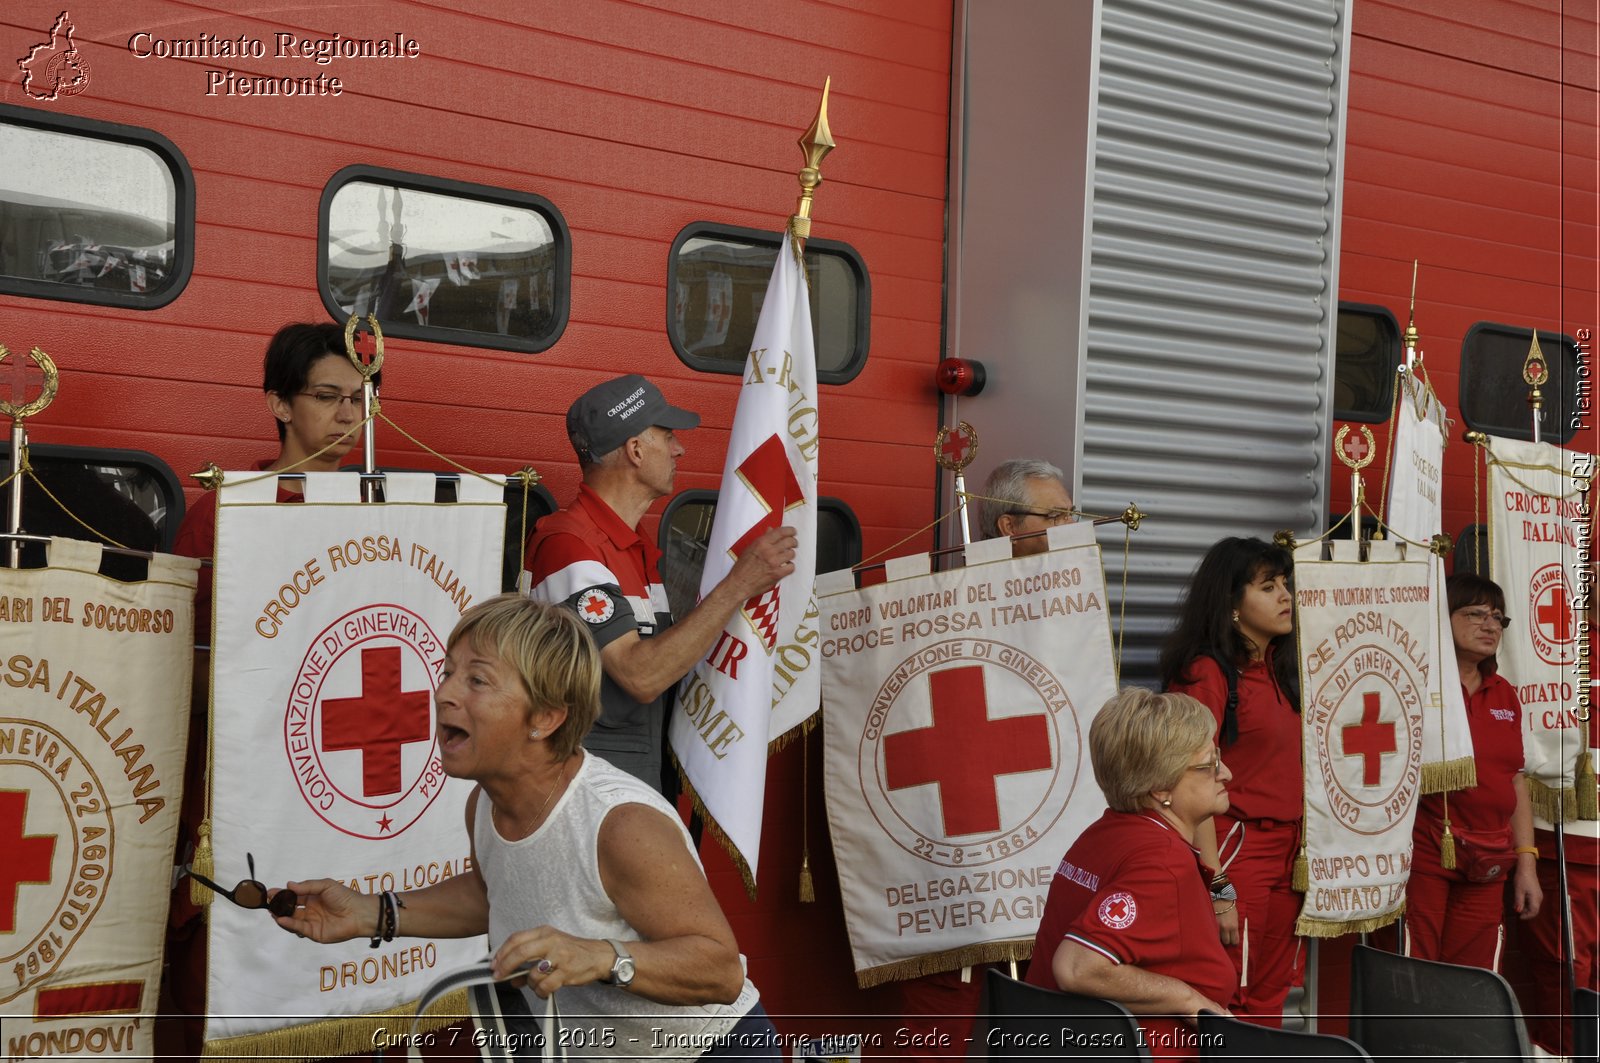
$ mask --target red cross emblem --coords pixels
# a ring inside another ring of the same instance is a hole
[[[766,512],[730,547],[730,556],[737,557],[760,536],[779,526],[787,509],[804,503],[804,492],[794,471],[787,448],[776,433],[754,448],[735,471]],[[769,652],[776,646],[780,614],[779,587],[775,587],[746,601],[744,612]]]
[[[362,692],[359,697],[327,699],[323,703],[322,748],[327,751],[359,750],[362,754],[363,795],[369,797],[398,793],[401,789],[401,754],[403,745],[432,739],[431,694],[427,691],[405,691],[401,689],[401,648],[397,646],[367,647],[361,652]]]
[[[976,456],[977,440],[975,429],[964,420],[953,427],[944,427],[940,429],[935,442],[936,461],[943,468],[959,472],[969,465]]]
[[[1361,469],[1371,462],[1374,456],[1374,441],[1369,430],[1363,426],[1354,431],[1349,424],[1341,427],[1336,436],[1335,444],[1343,463],[1352,469]]]
[[[998,831],[1002,825],[995,780],[1000,775],[1048,769],[1052,766],[1046,717],[1042,714],[995,719],[989,717],[982,666],[972,665],[933,671],[929,676],[933,726],[887,735],[883,741],[886,789],[893,790],[929,783],[936,784],[946,834],[956,836]]]
[[[604,623],[614,615],[615,607],[611,597],[603,591],[596,588],[592,588],[583,592],[579,597],[576,604],[578,615],[587,622],[593,625]]]
[[[1125,891],[1119,891],[1108,896],[1101,902],[1097,913],[1102,923],[1114,929],[1124,929],[1133,924],[1137,915],[1137,905],[1133,896]]]
[[[0,851],[6,854],[4,862],[0,862],[0,933],[13,933],[17,927],[17,911],[20,889],[22,884],[48,884],[51,879],[51,871],[57,835],[29,835],[24,833],[28,792],[18,790],[0,790]]]
[[[1380,722],[1380,698],[1377,692],[1363,693],[1363,711],[1359,724],[1346,725],[1341,728],[1345,756],[1361,756],[1363,760],[1362,786],[1378,786],[1381,780],[1381,755],[1399,751],[1394,722]]]
[[[1566,587],[1560,584],[1553,584],[1540,593],[1535,610],[1535,617],[1541,631],[1548,632],[1551,639],[1558,643],[1565,643],[1573,638],[1573,615]]]

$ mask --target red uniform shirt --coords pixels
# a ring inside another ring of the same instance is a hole
[[[1237,685],[1237,739],[1220,750],[1234,778],[1228,785],[1230,804],[1228,816],[1241,820],[1299,821],[1303,814],[1303,786],[1301,718],[1281,689],[1267,660],[1250,663],[1240,670]],[[1226,679],[1219,664],[1211,657],[1198,657],[1190,664],[1182,682],[1171,687],[1171,692],[1190,695],[1207,706],[1217,721],[1219,742],[1228,694]]]
[[[1507,831],[1516,801],[1513,777],[1525,767],[1520,705],[1513,686],[1495,671],[1485,671],[1479,691],[1469,695],[1463,690],[1476,765],[1477,785],[1469,789],[1449,793],[1448,808],[1452,823],[1470,830]],[[1433,823],[1443,822],[1444,795],[1432,794],[1421,798],[1420,812]]]
[[[1067,938],[1119,964],[1126,963],[1185,982],[1200,993],[1226,1007],[1235,1000],[1239,977],[1219,940],[1206,876],[1197,851],[1166,822],[1153,814],[1106,812],[1077,839],[1059,864],[1048,895],[1026,980],[1032,984],[1057,990],[1051,962],[1061,942]],[[1154,1054],[1172,1054],[1173,1037],[1191,1028],[1173,1020],[1140,1018]]]

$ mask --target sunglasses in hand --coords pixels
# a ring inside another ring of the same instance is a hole
[[[244,909],[265,909],[275,916],[286,917],[294,915],[298,905],[298,897],[292,890],[282,889],[268,899],[268,886],[255,878],[253,854],[247,853],[247,861],[251,877],[238,883],[234,889],[228,890],[196,872],[186,864],[183,872],[209,889]]]

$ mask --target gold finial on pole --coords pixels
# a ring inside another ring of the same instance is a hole
[[[26,359],[19,355],[12,360],[10,399],[0,398],[0,412],[11,419],[10,442],[11,451],[10,478],[11,486],[8,503],[8,529],[13,535],[22,531],[23,473],[28,469],[26,419],[41,412],[50,405],[57,393],[59,385],[58,370],[50,356],[38,346],[34,346]],[[40,393],[30,401],[25,401],[29,368],[36,368],[42,376]],[[10,568],[20,567],[20,541],[11,539],[8,550]],[[0,362],[11,356],[11,352],[0,344]]]
[[[1527,400],[1531,409],[1532,429],[1532,438],[1535,443],[1540,442],[1540,415],[1543,405],[1543,396],[1541,387],[1548,379],[1549,375],[1547,362],[1540,347],[1536,328],[1532,330],[1532,341],[1522,371],[1523,380],[1531,388]]]
[[[810,237],[810,212],[815,188],[823,181],[820,167],[823,159],[836,146],[827,122],[827,104],[831,77],[826,79],[818,111],[812,123],[797,141],[805,158],[805,167],[797,174],[801,190],[794,215],[790,219],[790,231],[801,243]]]
[[[222,485],[223,471],[216,463],[212,462],[191,475],[200,485],[203,490],[210,491],[216,490]]]
[[[1418,272],[1418,260],[1414,259],[1408,322],[1404,335],[1404,345],[1406,353],[1406,367],[1409,368],[1418,358],[1419,333],[1415,325],[1415,301]]]

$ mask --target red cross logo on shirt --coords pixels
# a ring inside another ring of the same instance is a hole
[[[936,783],[946,834],[956,836],[1000,830],[1001,822],[995,779],[1001,775],[1047,769],[1052,766],[1046,717],[1042,714],[994,719],[989,718],[982,666],[972,665],[933,671],[929,677],[933,726],[887,735],[883,741],[886,789],[893,790],[929,783]]]
[[[1378,786],[1381,780],[1381,754],[1397,752],[1398,748],[1394,722],[1380,722],[1380,698],[1377,692],[1363,693],[1363,711],[1360,723],[1341,727],[1345,757],[1360,755],[1363,759],[1363,771],[1362,786]]]
[[[401,647],[395,646],[363,648],[361,656],[362,692],[359,697],[328,699],[323,702],[322,747],[326,751],[359,750],[362,754],[363,795],[369,797],[398,793],[401,789],[401,752],[404,745],[432,738],[431,699],[430,692],[401,690]]]
[[[28,792],[16,790],[0,790],[0,852],[6,856],[0,863],[0,933],[15,932],[20,888],[21,884],[49,884],[57,835],[29,835],[24,833]]]

